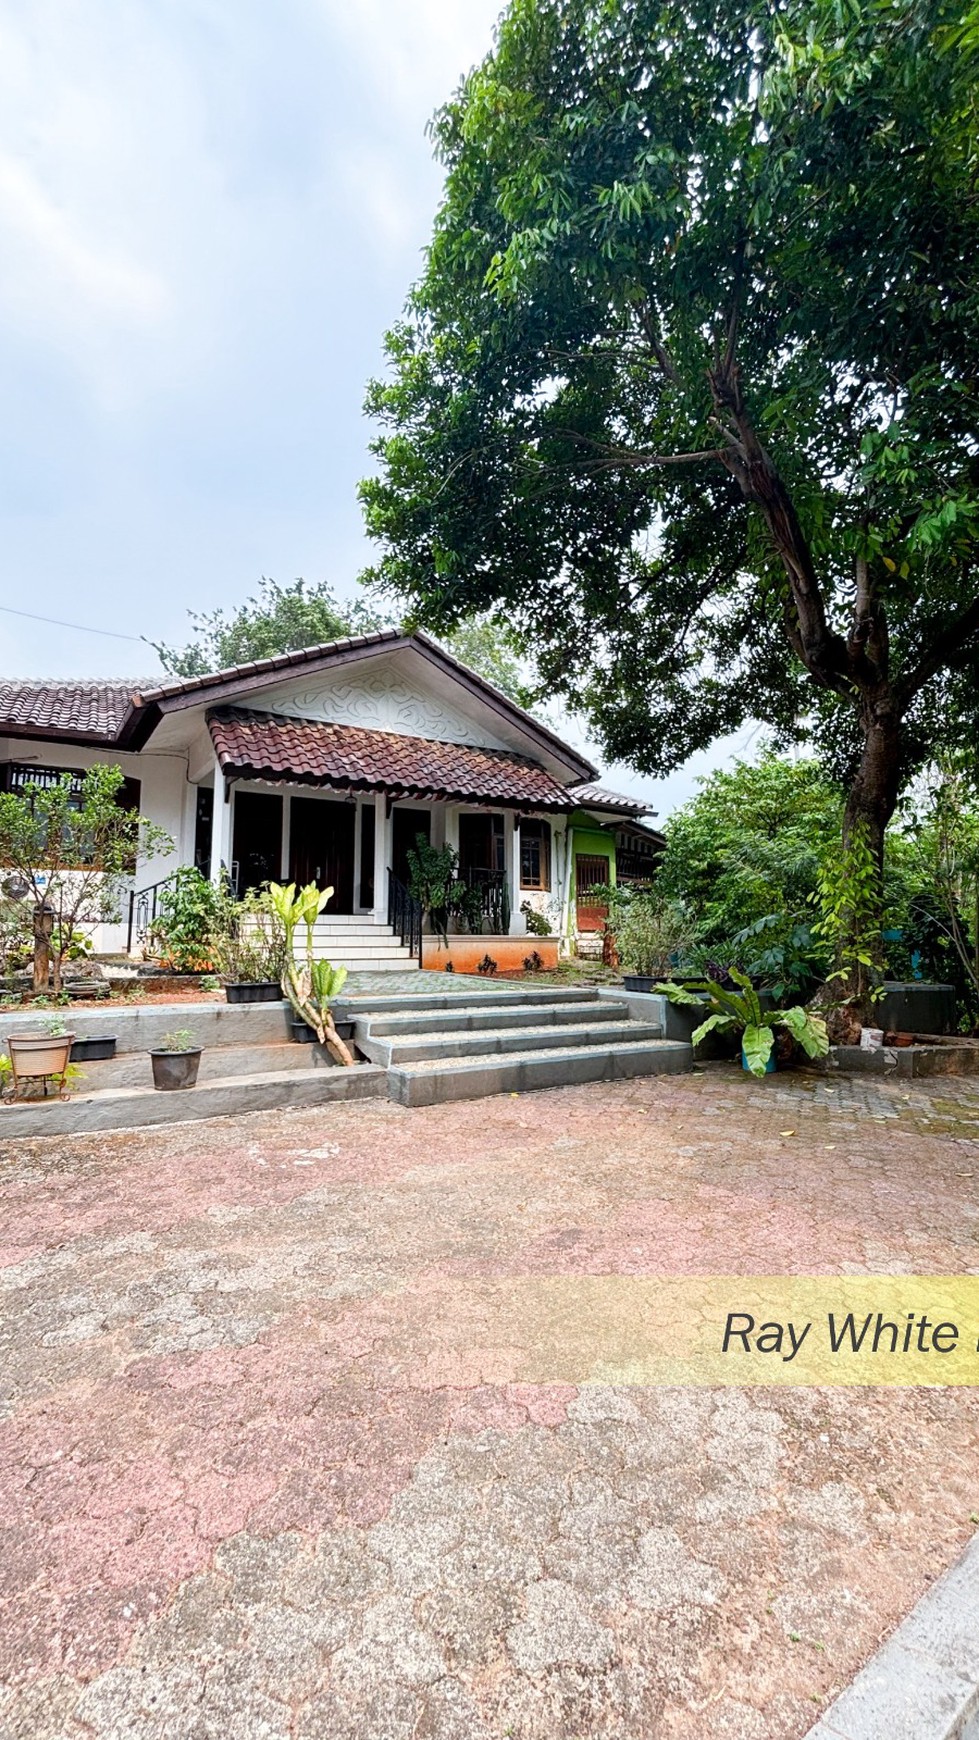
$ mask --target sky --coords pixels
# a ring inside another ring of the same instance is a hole
[[[355,488],[369,467],[365,382],[383,367],[382,342],[419,270],[441,186],[425,129],[430,115],[489,48],[500,0],[200,0],[0,0],[0,606],[131,637],[111,639],[0,612],[0,672],[8,676],[148,676],[161,668],[141,636],[178,645],[188,637],[187,611],[233,606],[255,590],[260,578],[325,580],[347,597],[370,556]],[[648,797],[662,817],[693,790],[693,778],[748,742],[747,730],[665,781],[640,780],[625,768],[605,768],[608,782]]]

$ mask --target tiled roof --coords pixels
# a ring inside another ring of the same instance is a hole
[[[582,808],[591,807],[614,810],[631,815],[651,815],[656,813],[650,805],[644,801],[617,793],[594,783],[578,784],[569,788],[569,793]]]
[[[133,683],[105,681],[24,681],[0,682],[0,734],[22,728],[64,736],[77,735],[113,742],[131,706],[135,687]]]
[[[209,715],[209,729],[222,769],[229,776],[387,792],[395,796],[428,797],[454,801],[501,803],[522,809],[568,809],[568,793],[540,764],[514,754],[333,723],[286,718],[246,710],[224,709]]]
[[[245,683],[251,677],[300,669],[307,664],[319,664],[326,658],[352,650],[403,642],[400,629],[393,628],[356,636],[344,637],[333,642],[318,644],[239,664],[187,678],[177,678],[161,684],[154,682],[142,688],[138,698],[141,706],[182,695],[195,695],[200,691],[241,681]]]

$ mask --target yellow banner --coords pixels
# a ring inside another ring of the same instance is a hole
[[[444,1383],[460,1381],[638,1385],[979,1385],[979,1276],[860,1276],[627,1277],[591,1276],[481,1278],[400,1299],[399,1323],[416,1374],[419,1361]]]

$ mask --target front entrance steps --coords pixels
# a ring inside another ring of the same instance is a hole
[[[460,977],[446,990],[444,976],[422,974],[411,983],[435,985],[438,989],[382,992],[373,971],[365,981],[352,978],[334,1013],[354,1022],[355,1045],[366,1061],[351,1069],[338,1068],[321,1047],[291,1042],[285,1003],[166,1005],[70,1012],[71,1027],[78,1037],[115,1033],[117,1057],[84,1065],[81,1081],[68,1100],[0,1107],[0,1153],[5,1137],[111,1130],[382,1096],[411,1107],[510,1092],[690,1069],[693,1055],[689,1044],[664,1039],[656,1017],[630,1021],[627,1001],[585,990],[513,986],[503,989]],[[174,1027],[189,1028],[203,1049],[198,1086],[184,1092],[155,1091],[147,1051]],[[29,1010],[0,1016],[0,1035],[32,1025]]]
[[[389,1095],[401,1105],[414,1106],[593,1081],[690,1069],[693,1057],[689,1044],[664,1040],[659,1022],[630,1020],[627,1002],[594,998],[589,991],[521,990],[425,997],[351,999],[344,1012],[356,1018],[356,1043],[363,1054],[387,1068]]]
[[[318,919],[313,931],[313,951],[316,958],[328,959],[335,966],[344,965],[350,973],[370,971],[418,971],[419,964],[394,930],[369,914],[356,915],[335,915]]]

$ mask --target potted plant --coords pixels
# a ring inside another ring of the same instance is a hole
[[[160,1047],[150,1049],[150,1054],[155,1088],[162,1091],[171,1091],[191,1088],[196,1084],[202,1051],[200,1046],[195,1045],[195,1036],[191,1029],[180,1029],[163,1035]]]
[[[50,1077],[59,1077],[59,1092],[64,1092],[74,1036],[59,1018],[55,1018],[47,1024],[47,1030],[10,1034],[7,1037],[15,1094],[22,1080],[43,1079]]]
[[[655,987],[677,1004],[707,1007],[710,1011],[706,1018],[691,1034],[691,1042],[695,1047],[712,1031],[741,1034],[742,1068],[759,1077],[776,1069],[775,1028],[785,1029],[811,1058],[825,1056],[829,1048],[826,1022],[799,1005],[785,1009],[763,1009],[747,975],[732,966],[730,976],[737,988],[730,991],[711,979],[680,985],[670,980]]]
[[[602,890],[609,903],[608,930],[612,935],[626,991],[648,993],[657,989],[657,981],[672,973],[679,959],[696,941],[697,925],[684,904],[679,901],[664,900],[647,887],[627,885]]]
[[[239,903],[228,898],[212,940],[214,961],[225,981],[225,994],[228,1003],[248,1003],[280,1000],[283,995],[281,981],[287,962],[287,950],[284,924],[273,904],[267,887],[260,890],[250,889]]]
[[[314,924],[333,893],[332,887],[321,891],[314,882],[297,891],[294,882],[286,886],[269,883],[270,901],[283,926],[285,942],[285,960],[281,990],[292,1006],[297,1022],[311,1027],[315,1039],[327,1048],[336,1061],[344,1066],[353,1066],[355,1060],[333,1018],[331,1003],[342,989],[347,977],[347,969],[313,957]],[[305,960],[300,964],[295,957],[296,936],[301,925],[305,928]]]

